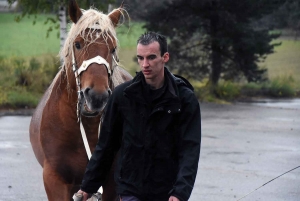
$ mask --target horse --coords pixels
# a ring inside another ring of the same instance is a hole
[[[122,15],[126,14],[126,10],[121,7],[112,11],[107,15],[93,8],[86,10],[80,9],[75,0],[69,1],[69,16],[73,22],[64,45],[60,51],[59,56],[64,59],[62,66],[41,99],[32,117],[29,129],[31,145],[37,160],[43,169],[43,178],[45,190],[49,201],[69,201],[74,193],[78,191],[89,159],[86,152],[80,129],[80,122],[84,129],[87,142],[93,151],[98,140],[98,133],[100,120],[102,116],[103,110],[115,86],[133,78],[126,70],[118,66],[117,51],[118,42],[115,30]],[[106,201],[117,200],[113,178],[113,166],[106,183],[103,187],[102,201]]]

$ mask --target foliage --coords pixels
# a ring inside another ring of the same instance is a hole
[[[239,84],[228,81],[221,81],[223,82],[219,82],[218,85],[214,86],[213,85],[214,89],[213,88],[214,93],[218,98],[228,100],[232,100],[236,98],[240,95],[240,86]]]
[[[12,91],[8,91],[7,94],[7,102],[2,105],[6,105],[4,106],[11,108],[35,108],[38,103],[41,97],[41,94],[35,94],[31,92],[26,90],[26,88],[16,88]]]
[[[21,14],[16,16],[15,21],[19,22],[26,16],[33,16],[33,25],[34,23],[35,25],[38,14],[49,13],[55,14],[56,15],[48,16],[47,18],[44,22],[44,23],[49,25],[47,32],[47,36],[51,31],[59,29],[60,25],[59,26],[60,18],[58,10],[65,7],[67,7],[69,0],[51,0],[53,1],[47,0],[8,0],[9,3],[12,4],[17,1],[18,1],[19,10],[22,12]],[[92,6],[100,10],[106,11],[108,7],[108,5],[113,3],[116,1],[114,0],[104,0],[100,1],[86,0],[77,0],[78,5],[82,8],[89,8]]]
[[[57,12],[62,5],[64,6],[68,5],[69,0],[51,0],[53,1],[47,0],[18,0],[18,6],[21,8],[19,8],[22,12],[23,13],[16,18],[17,21],[21,20],[24,16],[29,15],[34,15],[35,17],[39,14],[44,13],[57,13]],[[76,0],[76,1],[80,7],[84,8],[88,8],[92,6],[99,9],[100,10],[107,10],[108,6],[108,4],[111,4],[115,2],[115,0],[104,0],[100,1],[86,0]],[[51,17],[47,18],[51,21],[57,21],[59,16],[56,17],[58,18],[53,18]],[[9,0],[7,1],[11,4],[17,1],[17,0]]]
[[[1,86],[0,87],[0,106],[5,104],[8,103],[7,94],[5,90],[5,87]]]
[[[282,76],[284,77],[278,77],[270,81],[268,81],[260,83],[249,83],[242,86],[241,93],[242,96],[253,97],[253,96],[270,97],[280,98],[283,97],[292,97],[296,96],[297,92],[298,89],[299,91],[299,87],[297,90],[297,85],[294,80],[295,79],[291,76],[287,76],[289,77]]]
[[[256,26],[261,26],[259,25],[263,24],[267,26],[279,29],[290,29],[294,31],[294,35],[295,35],[297,39],[297,35],[299,35],[300,31],[300,1],[298,0],[285,0],[283,5],[279,7],[280,8],[276,10],[272,13],[266,16],[261,20],[257,22],[255,22]]]
[[[279,78],[275,79],[271,82],[268,85],[268,92],[269,96],[274,97],[291,97],[295,96],[296,92],[293,86],[294,80],[292,77],[288,77],[284,78]]]
[[[200,101],[213,102],[222,103],[226,103],[226,101],[232,101],[240,99],[245,99],[253,97],[268,98],[286,98],[299,97],[300,89],[294,80],[293,76],[282,76],[270,81],[266,81],[257,83],[253,82],[245,83],[241,83],[230,81],[221,80],[217,85],[211,85],[208,79],[203,79],[201,82],[196,80],[190,80],[194,88],[194,92]]]
[[[221,76],[226,76],[231,78],[237,74],[242,73],[245,75],[248,81],[256,81],[260,79],[265,70],[258,68],[256,62],[262,60],[269,54],[273,52],[273,48],[278,44],[270,44],[271,41],[280,35],[271,33],[267,30],[255,30],[251,25],[251,21],[256,20],[278,8],[282,2],[275,0],[258,0],[254,2],[249,0],[236,1],[232,0],[227,1],[217,0],[212,1],[208,0],[195,1],[174,0],[176,1],[164,1],[164,6],[152,6],[147,13],[143,13],[141,17],[147,21],[145,27],[149,30],[157,31],[170,37],[170,51],[174,58],[171,67],[179,73],[194,78],[201,79],[209,75],[212,83],[216,84]],[[228,74],[228,72],[233,72],[236,71],[236,74]]]

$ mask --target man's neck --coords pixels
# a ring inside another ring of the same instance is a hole
[[[164,77],[162,80],[153,82],[152,80],[148,79],[146,79],[146,83],[149,85],[152,90],[155,90],[160,88],[163,87],[164,83]]]

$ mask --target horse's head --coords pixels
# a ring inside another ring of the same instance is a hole
[[[67,75],[70,88],[78,91],[78,109],[82,115],[89,116],[94,116],[99,114],[103,109],[106,104],[111,93],[112,84],[111,82],[111,78],[116,60],[117,54],[116,50],[118,42],[116,36],[115,28],[118,23],[119,19],[122,14],[122,10],[121,8],[113,10],[110,14],[106,15],[94,9],[90,9],[86,11],[80,9],[75,0],[72,0],[69,5],[69,13],[70,17],[73,22],[61,54],[64,58],[64,66],[67,72]]]

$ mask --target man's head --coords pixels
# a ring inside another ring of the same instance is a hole
[[[167,40],[166,40],[165,36],[162,35],[154,32],[147,32],[143,34],[139,37],[139,38],[137,42],[139,44],[145,45],[149,45],[150,43],[155,42],[155,41],[159,43],[161,55],[162,57],[164,54],[164,53],[168,52]]]
[[[159,88],[163,85],[164,81],[164,67],[165,63],[169,61],[169,54],[167,51],[167,45],[166,38],[159,34],[152,32],[147,32],[141,36],[138,40],[137,47],[137,57],[139,65],[147,83],[154,88]]]

